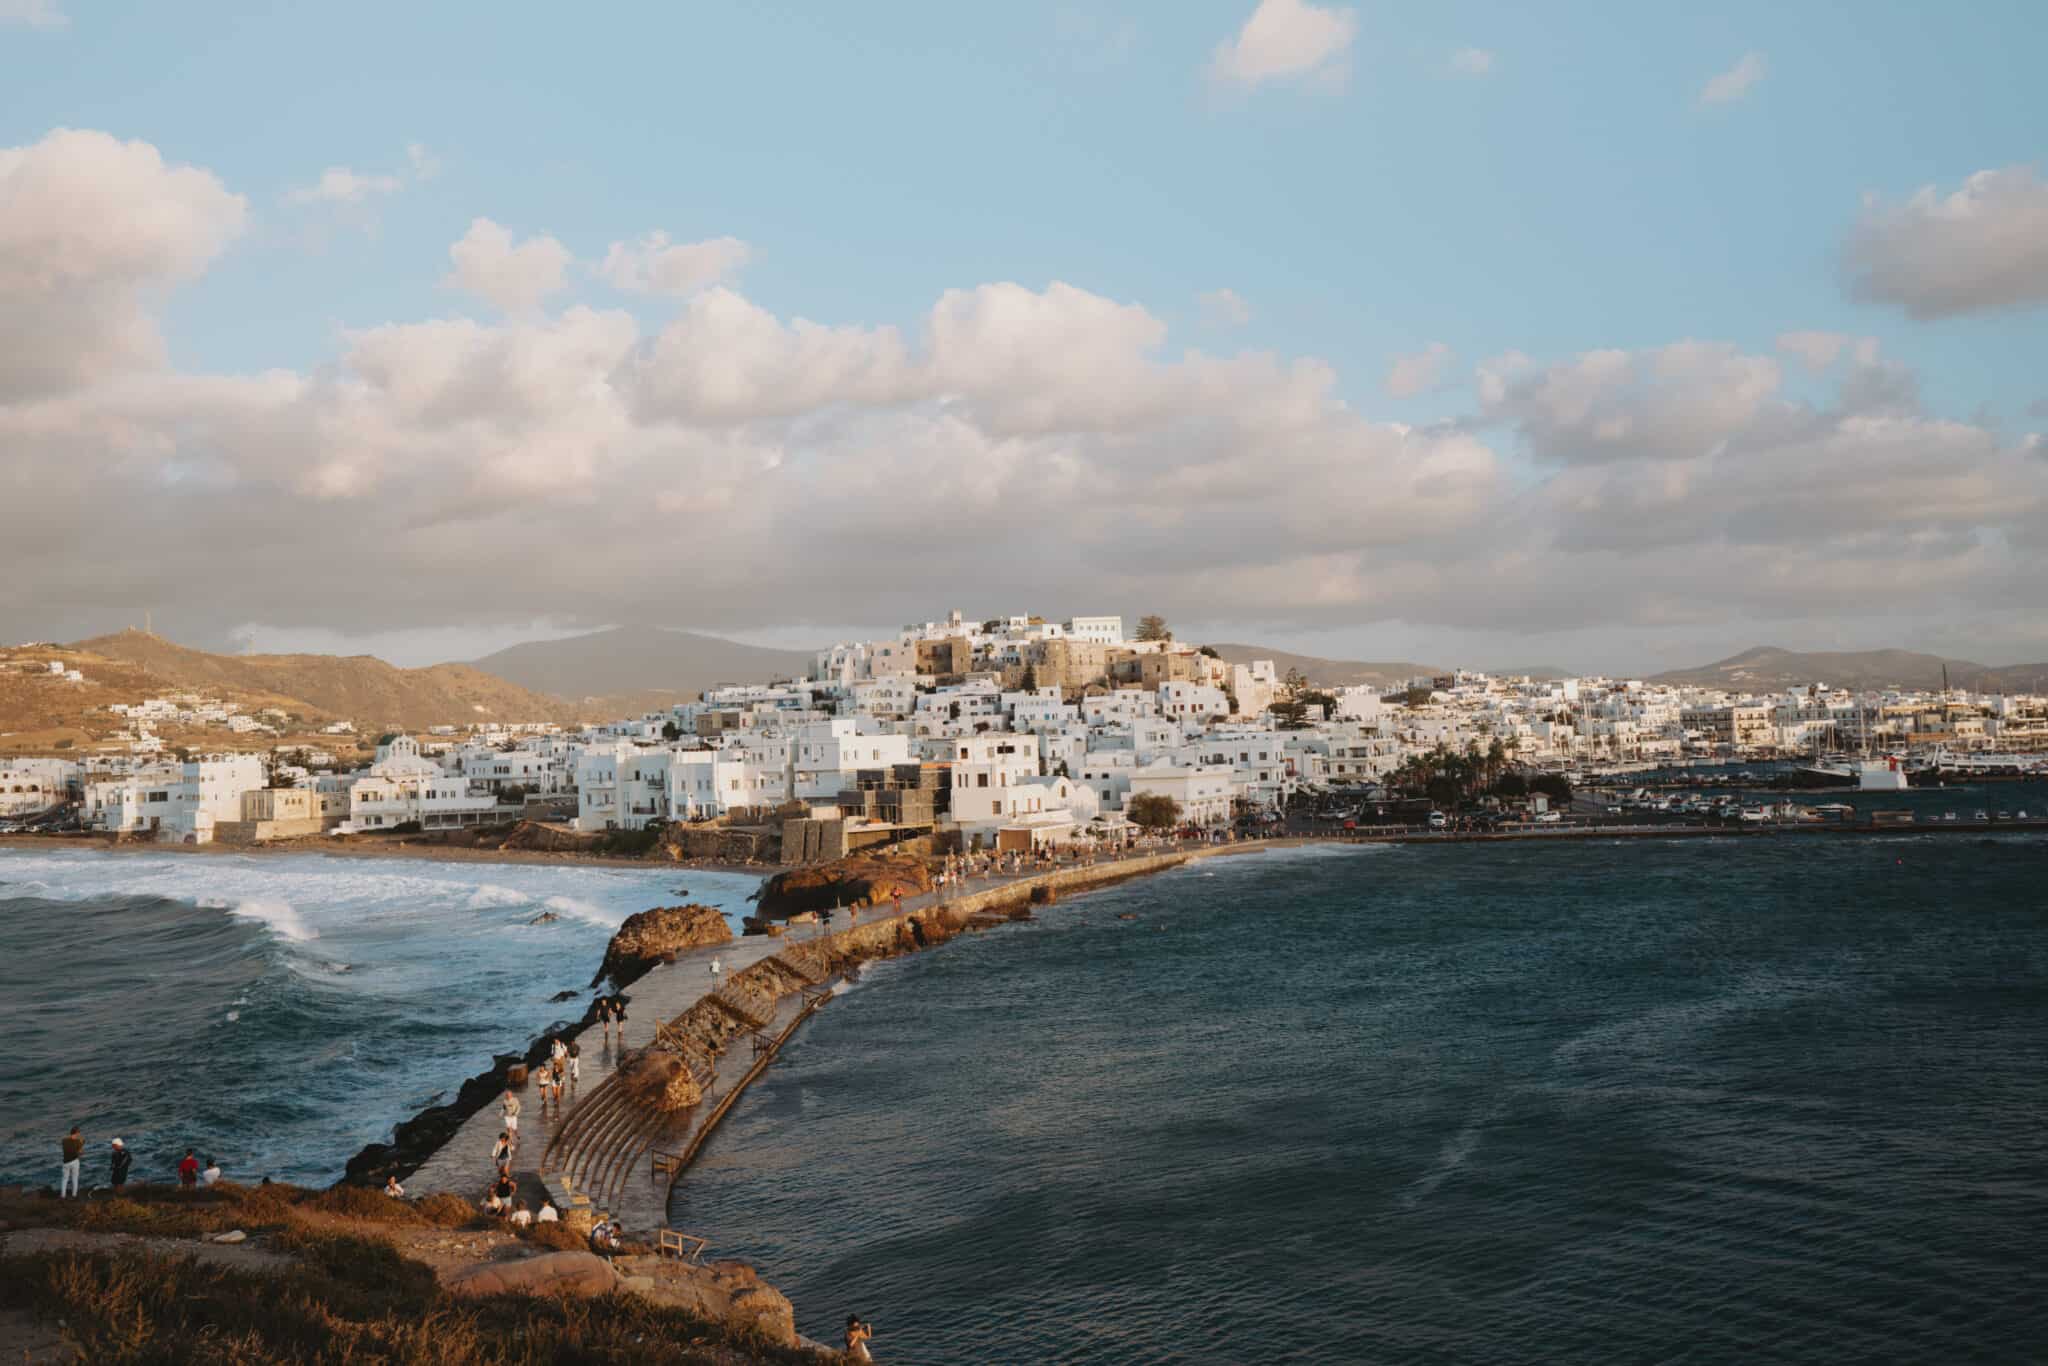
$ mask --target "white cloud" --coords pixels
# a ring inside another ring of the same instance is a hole
[[[508,314],[532,313],[550,295],[564,288],[566,271],[573,258],[567,249],[552,236],[537,236],[515,245],[510,231],[491,220],[481,217],[474,219],[465,235],[448,249],[455,270],[443,281],[486,300]]]
[[[1332,85],[1341,85],[1348,75],[1347,55],[1357,30],[1356,12],[1346,7],[1313,5],[1303,0],[1262,0],[1237,34],[1216,47],[1209,69],[1212,79],[1231,86],[1254,87],[1269,80],[1312,75]]]
[[[18,25],[45,30],[65,27],[69,22],[68,16],[51,0],[0,0],[0,25]]]
[[[1722,104],[1741,101],[1766,75],[1766,62],[1762,53],[1750,52],[1743,55],[1731,68],[1712,77],[1702,88],[1698,96],[1700,104]]]
[[[1441,342],[1431,342],[1421,351],[1413,354],[1397,356],[1383,382],[1383,387],[1390,396],[1403,399],[1413,397],[1437,386],[1453,356],[1452,348]]]
[[[406,146],[408,164],[412,177],[417,183],[434,179],[442,169],[441,162],[425,144],[413,141]]]
[[[693,243],[672,243],[666,232],[654,231],[634,243],[612,242],[596,273],[614,287],[627,292],[684,295],[733,277],[752,255],[748,244],[730,235]]]
[[[329,167],[313,185],[292,189],[287,197],[290,202],[299,204],[320,203],[358,204],[372,197],[394,193],[401,188],[401,182],[397,176],[359,173],[345,167]]]
[[[164,288],[196,274],[243,229],[247,203],[203,169],[168,165],[147,142],[122,142],[102,132],[59,129],[28,146],[0,149],[0,349],[0,400],[84,385],[109,373],[154,367],[163,360],[163,344],[144,303]]]
[[[0,156],[0,317],[30,316],[35,348],[0,341],[0,487],[19,516],[0,540],[0,638],[85,634],[147,585],[161,625],[197,637],[252,621],[356,633],[532,621],[678,620],[713,628],[919,618],[934,600],[1075,610],[1104,602],[1286,628],[1402,620],[1449,630],[1601,629],[1621,639],[1643,625],[1783,621],[1791,603],[1817,621],[2037,614],[2048,545],[2048,459],[1984,425],[1921,413],[1911,375],[1859,339],[1834,346],[1835,393],[1811,403],[1787,393],[1780,367],[1816,347],[1791,342],[1780,360],[1709,340],[1534,360],[1510,351],[1477,367],[1481,408],[1465,421],[1412,430],[1353,410],[1330,366],[1313,357],[1190,351],[1142,304],[1063,284],[996,282],[944,291],[906,328],[779,315],[722,284],[693,292],[653,331],[623,309],[535,308],[565,278],[567,250],[481,222],[457,249],[457,270],[512,310],[506,319],[401,320],[353,332],[316,365],[244,376],[177,372],[152,348],[97,347],[57,385],[42,380],[46,325],[83,314],[145,328],[165,287],[197,270],[240,224],[242,204],[203,172],[164,167],[147,146],[70,133]]]
[[[1449,68],[1453,73],[1472,76],[1484,76],[1492,73],[1495,63],[1495,54],[1488,50],[1467,47],[1454,52],[1449,60]]]
[[[1846,243],[1845,256],[1853,291],[1859,298],[1895,305],[1920,320],[2048,303],[2048,186],[2031,166],[2018,165],[1973,173],[1958,191],[1944,197],[1929,185],[1900,205],[1868,200]]]
[[[1252,317],[1249,305],[1233,289],[1222,288],[1200,294],[1198,301],[1204,320],[1213,326],[1224,327],[1237,327],[1247,324]]]
[[[1783,333],[1776,338],[1776,348],[1801,360],[1809,371],[1820,373],[1830,368],[1852,338],[1840,333],[1807,330]]]

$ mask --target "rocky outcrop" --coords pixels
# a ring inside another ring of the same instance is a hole
[[[595,851],[601,844],[604,835],[594,832],[572,832],[521,819],[508,830],[492,847],[506,850],[575,853]],[[479,840],[479,846],[487,842]]]
[[[618,1267],[624,1288],[656,1303],[678,1307],[697,1316],[745,1334],[756,1334],[772,1344],[793,1348],[798,1342],[791,1301],[772,1286],[764,1283],[752,1267],[738,1261],[717,1261],[698,1266],[638,1257],[619,1258]]]
[[[590,1252],[562,1251],[514,1260],[489,1262],[450,1275],[443,1283],[452,1294],[479,1297],[508,1293],[536,1295],[555,1294],[591,1296],[609,1293],[617,1284],[617,1276],[604,1259]]]
[[[627,985],[658,964],[672,960],[677,953],[690,949],[729,942],[733,938],[722,912],[713,907],[697,904],[656,908],[630,916],[612,938],[599,971],[591,982],[593,988],[609,978],[615,988]]]
[[[793,914],[836,907],[882,905],[899,891],[906,899],[932,890],[934,883],[925,859],[907,855],[879,853],[853,855],[827,863],[790,870],[770,878],[761,891],[757,914],[764,919],[784,919]]]
[[[659,1113],[676,1113],[694,1106],[702,1097],[701,1087],[692,1074],[686,1057],[673,1052],[649,1047],[629,1056],[617,1069],[621,1084],[647,1107]]]

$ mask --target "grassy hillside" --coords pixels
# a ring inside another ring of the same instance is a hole
[[[265,695],[294,711],[312,711],[356,721],[359,726],[419,729],[438,724],[574,720],[578,711],[557,697],[544,695],[462,663],[403,670],[372,656],[282,655],[220,655],[181,646],[146,632],[130,630],[75,643],[72,649],[137,666],[169,687],[205,691],[222,696]]]

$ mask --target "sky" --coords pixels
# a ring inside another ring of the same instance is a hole
[[[1634,672],[1699,663],[1748,647],[1919,648],[1994,663],[2048,660],[2048,101],[2037,78],[2048,13],[2035,3],[1323,5],[1294,0],[1041,4],[243,6],[0,1],[0,639],[72,639],[133,624],[203,647],[367,651],[410,665],[631,621],[801,646],[944,615],[1164,613],[1183,638],[1247,641],[1347,658]]]

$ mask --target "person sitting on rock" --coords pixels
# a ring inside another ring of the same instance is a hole
[[[592,1227],[588,1240],[590,1250],[610,1263],[620,1250],[619,1227],[612,1222],[608,1214],[600,1213],[598,1220]]]
[[[532,1225],[533,1217],[524,1200],[520,1199],[514,1201],[514,1207],[509,1217],[511,1225],[522,1233]]]
[[[559,1211],[553,1202],[551,1196],[543,1198],[543,1203],[535,1218],[535,1224],[555,1223],[560,1221]]]
[[[389,1175],[383,1192],[389,1197],[396,1199],[403,1199],[405,1195],[405,1190],[394,1175]]]

